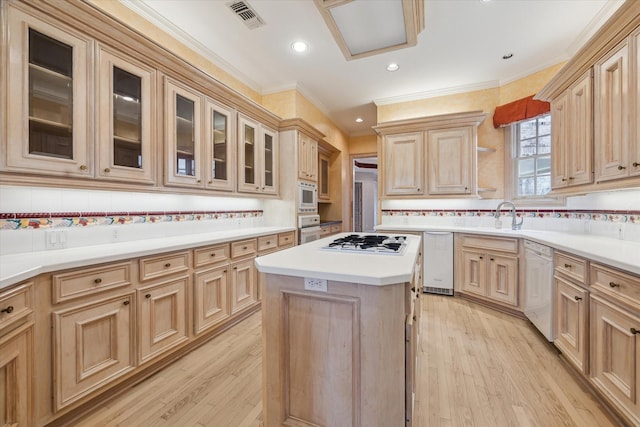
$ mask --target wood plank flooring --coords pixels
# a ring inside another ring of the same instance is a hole
[[[555,350],[528,322],[458,298],[423,294],[416,402],[415,426],[424,427],[466,426],[489,427],[515,426],[522,427],[549,426],[603,427],[616,425],[606,414],[601,406],[567,369]],[[262,424],[261,379],[261,313],[258,312],[118,398],[111,401],[75,425],[84,427],[107,426],[256,427]]]

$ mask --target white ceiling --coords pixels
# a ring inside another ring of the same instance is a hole
[[[264,26],[251,30],[226,7],[227,0],[120,0],[125,4],[190,46],[261,94],[265,94],[296,88],[330,118],[337,126],[350,135],[369,133],[376,122],[376,105],[463,92],[502,85],[570,58],[621,4],[622,0],[425,0],[425,29],[419,34],[417,46],[350,61],[346,60],[334,40],[313,0],[246,0],[265,22]],[[310,45],[309,51],[303,55],[293,53],[290,46],[294,40],[304,40]],[[392,74],[384,69],[389,62],[397,62],[401,67]],[[513,58],[506,60],[501,59],[505,53],[513,53]],[[365,118],[361,124],[354,121],[357,116]],[[396,0],[356,0],[361,1],[400,1]]]

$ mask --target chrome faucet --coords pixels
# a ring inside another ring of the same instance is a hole
[[[521,229],[522,223],[524,218],[520,218],[519,222],[516,221],[516,209],[515,205],[511,202],[507,201],[502,201],[496,209],[494,216],[496,220],[499,220],[501,210],[503,206],[507,205],[511,207],[512,221],[512,230],[517,230]]]

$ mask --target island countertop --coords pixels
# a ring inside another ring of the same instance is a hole
[[[255,258],[255,264],[260,272],[298,277],[321,279],[344,282],[359,283],[369,285],[383,286],[411,281],[420,246],[421,237],[412,235],[406,235],[407,248],[402,255],[389,254],[359,253],[354,252],[325,250],[321,249],[334,240],[353,233],[342,233],[271,254]]]

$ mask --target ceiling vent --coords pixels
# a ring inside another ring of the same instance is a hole
[[[232,11],[236,15],[240,18],[249,29],[253,29],[258,28],[266,24],[264,21],[257,13],[246,1],[241,0],[239,1],[232,1],[226,4]]]

